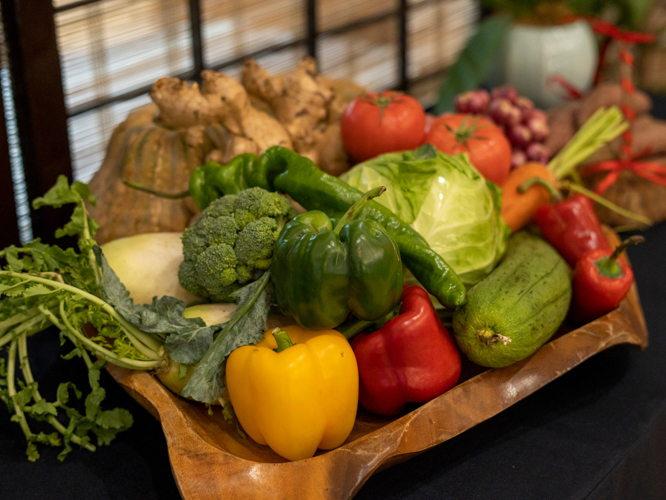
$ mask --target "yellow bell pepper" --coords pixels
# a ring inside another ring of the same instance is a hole
[[[226,384],[235,413],[242,427],[254,441],[268,446],[281,456],[293,461],[312,457],[318,448],[331,449],[341,445],[351,432],[357,411],[359,378],[355,356],[347,340],[336,330],[311,331],[297,325],[266,331],[264,340],[253,346],[242,346],[232,352],[227,361],[226,372]]]

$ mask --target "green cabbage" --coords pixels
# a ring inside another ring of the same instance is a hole
[[[504,253],[510,232],[501,217],[501,191],[494,183],[485,180],[471,164],[466,154],[453,156],[440,153],[429,143],[415,150],[382,155],[357,165],[343,175],[342,179],[363,192],[382,185],[387,187],[387,191],[375,200],[388,208],[421,234],[435,251],[439,253],[456,272],[467,286],[475,284],[490,273]]]

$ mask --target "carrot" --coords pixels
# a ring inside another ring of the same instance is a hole
[[[538,163],[526,163],[512,170],[502,186],[502,204],[501,215],[505,222],[514,232],[525,226],[531,219],[538,206],[547,205],[552,201],[550,195],[544,186],[535,185],[521,194],[517,188],[525,181],[531,178],[537,177],[545,179],[557,187],[558,182],[555,176],[545,165]]]

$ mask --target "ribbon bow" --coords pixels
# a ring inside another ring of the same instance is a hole
[[[598,172],[608,172],[595,189],[596,194],[601,194],[607,190],[610,186],[616,182],[623,170],[630,170],[635,174],[647,180],[661,185],[666,187],[666,166],[652,162],[636,161],[634,158],[625,159],[611,160],[598,162],[585,168],[581,174],[582,177],[588,177]]]

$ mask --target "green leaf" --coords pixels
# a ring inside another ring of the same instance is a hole
[[[36,386],[33,384],[29,384],[19,391],[17,393],[14,398],[15,401],[20,408],[24,408],[31,400],[33,396]]]
[[[66,441],[64,445],[64,447],[62,451],[58,454],[57,459],[62,462],[69,454],[72,450],[72,448],[69,442],[70,441]]]
[[[57,401],[61,406],[66,406],[69,400],[69,389],[73,390],[76,398],[79,399],[82,395],[81,391],[77,389],[74,383],[69,382],[59,384],[57,391]]]
[[[74,358],[75,357],[79,357],[82,355],[81,350],[79,347],[77,347],[71,351],[67,354],[62,356],[62,359],[66,360],[70,360]]]
[[[28,297],[54,293],[55,290],[46,286],[42,284],[37,284],[32,286],[26,287],[25,291],[23,292],[23,296],[27,298]]]
[[[97,417],[95,423],[105,429],[111,429],[122,430],[129,429],[133,423],[133,417],[128,410],[121,408],[113,408],[115,409],[100,412]]]
[[[27,456],[29,461],[34,462],[40,458],[40,455],[38,451],[37,447],[34,442],[29,442],[27,446],[26,453]]]
[[[43,433],[45,432],[41,432],[35,436],[35,440],[40,443],[45,444],[51,446],[60,446],[61,442],[59,434],[55,432],[48,434]]]
[[[31,408],[31,413],[34,415],[50,415],[57,416],[58,414],[56,407],[52,403],[48,403],[46,400],[42,399],[34,404]]]
[[[92,421],[94,421],[97,414],[100,410],[101,403],[105,399],[106,393],[104,388],[98,386],[89,393],[85,401],[86,414],[86,418]]]
[[[243,345],[255,344],[263,339],[263,333],[266,328],[266,322],[271,302],[270,297],[269,272],[265,272],[260,279],[236,291],[232,296],[238,300],[238,308],[223,330],[219,334],[205,354],[195,367],[190,379],[183,389],[182,395],[206,403],[211,404],[219,398],[224,389],[224,382],[225,362],[228,355],[235,349]]]
[[[70,221],[67,222],[63,228],[57,229],[55,233],[55,238],[60,238],[66,236],[75,236],[83,231],[85,218],[87,215],[86,211],[79,204],[73,211]]]
[[[511,24],[511,17],[501,15],[487,18],[479,23],[478,31],[469,40],[467,45],[459,55],[458,59],[449,69],[439,91],[439,97],[435,109],[436,114],[440,114],[446,111],[452,111],[455,96],[463,92],[478,88],[487,74],[491,64],[498,55],[503,40]]]
[[[33,200],[33,208],[37,209],[43,206],[50,206],[58,208],[65,204],[80,202],[81,196],[76,189],[72,190],[69,185],[67,177],[63,175],[59,175],[56,183],[43,197],[39,197]]]

